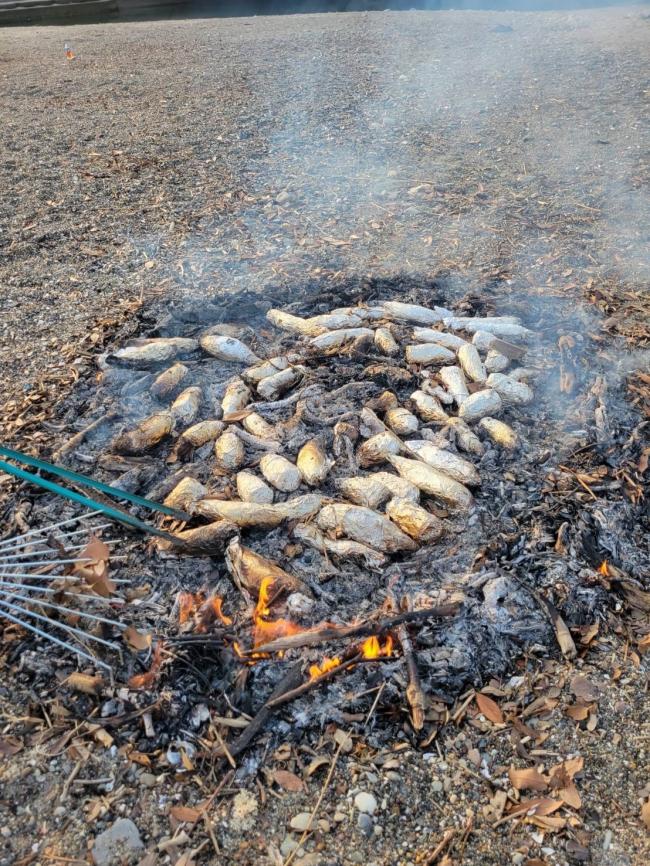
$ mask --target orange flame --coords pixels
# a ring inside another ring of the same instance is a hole
[[[231,625],[233,621],[231,617],[228,616],[223,613],[222,608],[223,601],[221,597],[214,595],[211,600],[213,610],[218,619],[225,625]]]
[[[392,636],[387,636],[383,648],[377,636],[371,636],[361,645],[361,653],[365,659],[375,659],[381,657],[386,657],[392,655],[393,643]]]
[[[263,578],[260,587],[258,599],[254,615],[255,624],[254,629],[253,646],[255,647],[275,639],[299,633],[303,630],[296,624],[284,619],[279,619],[270,621],[266,619],[270,614],[270,607],[271,587],[274,579],[268,578]]]
[[[192,615],[196,612],[198,608],[204,601],[204,596],[200,593],[194,594],[190,592],[181,592],[178,599],[179,607],[179,623],[183,624],[189,620]]]
[[[607,560],[604,560],[598,569],[598,572],[602,575],[606,577],[610,577],[610,573]]]
[[[336,668],[341,665],[341,659],[337,657],[333,658],[325,657],[320,665],[318,664],[314,664],[309,667],[309,676],[311,680],[315,679]]]

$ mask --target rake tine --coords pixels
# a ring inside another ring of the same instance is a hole
[[[119,651],[120,647],[116,644],[90,634],[84,631],[71,626],[60,623],[49,618],[28,610],[22,607],[0,599],[0,606],[14,611],[18,611],[27,616],[49,624],[53,627],[75,634],[86,640],[91,640],[115,650]],[[69,609],[63,608],[64,612],[71,613]],[[26,600],[32,602],[32,598]],[[3,617],[5,613],[0,613]]]
[[[0,550],[7,546],[12,546],[16,541],[20,541],[25,538],[51,531],[76,522],[88,519],[94,516],[102,514],[102,510],[95,510],[90,513],[65,520],[58,523],[48,525],[47,527],[31,530],[19,536],[15,536],[0,543]],[[112,524],[105,524],[106,527]]]
[[[59,594],[67,595],[75,599],[82,599],[110,604],[125,604],[124,600],[120,598],[105,598],[101,596],[97,596],[79,593],[74,593],[64,589],[55,589],[19,583],[15,583],[8,581],[0,580],[0,587],[6,587],[10,589],[20,589],[35,593],[41,593],[58,595]],[[13,596],[13,593],[7,591],[6,596]],[[78,611],[71,611],[74,613]]]
[[[18,550],[32,546],[49,544],[49,537],[39,540],[27,540],[15,545],[8,543],[6,539],[0,546],[0,554],[2,554],[4,549],[13,549]],[[90,531],[94,532],[114,526],[110,523],[104,523],[93,527],[87,527],[68,533],[63,533],[63,540],[57,538],[53,539],[63,544],[69,539],[79,535],[86,534]],[[22,536],[16,536],[8,541],[11,542],[15,540],[19,540]],[[51,534],[49,531],[51,527],[45,527],[44,532]],[[79,549],[85,545],[69,548],[72,549]]]
[[[112,673],[111,666],[93,656],[85,651],[54,636],[30,624],[23,621],[9,613],[3,611],[2,617],[39,636],[90,661],[94,664],[103,668]]]
[[[41,555],[47,556],[48,554],[59,555],[58,551],[52,548],[48,550],[27,551],[17,554],[11,554],[7,556],[3,556],[0,550],[0,562],[6,561],[10,561],[30,556]],[[66,548],[66,552],[78,550],[82,550],[88,545],[74,545]],[[117,539],[102,540],[103,543],[108,545],[119,543]],[[76,561],[82,561],[80,557]],[[92,559],[88,557],[84,559]]]
[[[40,599],[36,599],[16,593],[12,593],[8,594],[11,599],[37,604],[42,607],[66,613],[75,615],[112,626],[122,630],[126,630],[127,626],[115,620],[110,619],[94,614],[87,613],[81,610],[64,606],[51,602],[47,602]],[[6,599],[0,599],[0,603],[6,601]]]
[[[79,575],[74,575],[54,574],[50,573],[46,574],[20,573],[11,572],[4,574],[0,573],[0,577],[7,577],[24,579],[45,580],[78,580],[80,579]],[[123,579],[111,578],[111,582],[117,584],[128,584],[132,582],[128,579]]]

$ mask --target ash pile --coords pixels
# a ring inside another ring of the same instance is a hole
[[[519,549],[508,549],[509,574],[503,572],[491,544],[517,529],[517,515],[539,503],[538,462],[544,437],[536,424],[535,379],[544,368],[544,342],[516,316],[461,316],[446,308],[388,299],[302,315],[275,308],[247,324],[168,322],[168,335],[133,340],[101,359],[102,378],[92,404],[122,422],[103,425],[76,456],[103,469],[111,483],[158,500],[187,514],[187,522],[161,521],[171,538],[154,540],[143,562],[154,556],[159,617],[146,623],[160,642],[173,647],[176,663],[160,667],[161,654],[155,658],[155,677],[141,678],[149,686],[165,684],[180,729],[186,729],[196,713],[197,694],[222,694],[217,712],[230,715],[233,704],[264,722],[268,713],[282,705],[294,728],[365,718],[370,707],[388,723],[418,731],[444,722],[448,708],[463,689],[507,673],[521,650],[556,651],[557,622],[511,569]],[[594,608],[596,592],[576,590],[571,618],[579,624]],[[241,745],[229,743],[231,755],[243,750],[256,730],[250,726]]]

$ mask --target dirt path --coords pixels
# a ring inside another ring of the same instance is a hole
[[[258,292],[346,275],[446,274],[452,297],[483,290],[503,298],[511,290],[535,289],[535,303],[552,303],[555,296],[595,299],[608,315],[623,307],[618,332],[638,339],[648,300],[640,293],[648,274],[647,66],[650,25],[644,6],[565,13],[382,13],[23,29],[0,32],[0,98],[5,106],[0,133],[0,327],[3,406],[0,433],[12,442],[51,445],[50,406],[89,367],[98,348],[141,301],[194,298],[247,289]],[[550,663],[520,669],[530,688],[550,702],[530,734],[476,720],[460,728],[451,723],[425,753],[412,749],[406,736],[390,756],[375,750],[371,732],[341,756],[323,799],[320,824],[293,864],[423,864],[448,829],[455,829],[452,863],[537,866],[587,861],[606,866],[641,866],[649,855],[639,814],[648,790],[647,698],[643,690],[643,662],[630,654],[624,626],[613,620],[577,665],[598,686],[597,709],[578,723],[564,712],[576,700],[571,685],[575,672]],[[170,833],[169,804],[196,804],[215,787],[207,769],[186,781],[143,769],[117,748],[83,750],[93,736],[85,731],[72,755],[57,736],[31,743],[0,767],[0,832],[6,841],[0,865],[82,863],[92,839],[119,817],[132,816],[149,851]],[[158,851],[159,863],[175,863],[183,851],[208,840],[195,862],[281,863],[300,833],[287,838],[289,818],[314,806],[327,769],[319,768],[301,793],[246,782],[251,793],[233,804],[233,784],[212,815],[221,855],[200,827],[186,848]],[[528,823],[516,829],[484,810],[489,801],[486,774],[508,790],[507,768],[532,747],[547,768],[577,753],[586,766],[578,784],[584,802],[560,837]],[[0,679],[2,732],[43,711],[26,670],[17,695]],[[357,789],[373,793],[378,803],[376,821],[364,829],[346,796]],[[269,755],[268,767],[302,773],[315,755],[287,750]],[[337,744],[326,730],[321,751],[331,759]],[[45,718],[64,721],[48,694]],[[518,703],[516,682],[498,700]],[[62,45],[67,39],[78,56],[67,62]]]

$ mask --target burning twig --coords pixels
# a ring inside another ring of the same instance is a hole
[[[315,677],[311,678],[295,688],[269,700],[265,705],[273,709],[283,704],[293,700],[327,682],[340,673],[351,668],[363,659],[362,653],[355,648],[352,655]]]
[[[424,621],[431,619],[454,616],[458,610],[458,606],[450,604],[413,611],[409,611],[375,622],[368,621],[356,625],[344,626],[338,626],[328,625],[322,628],[317,628],[274,640],[256,647],[255,651],[261,653],[271,653],[340,640],[350,637],[357,637],[371,635],[383,635],[403,623]]]

